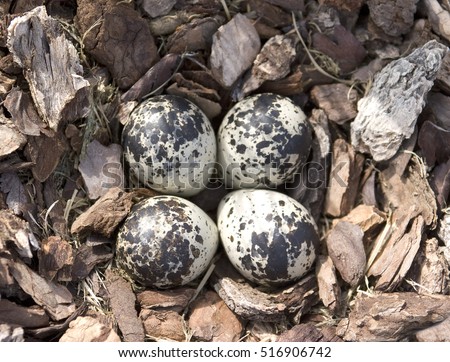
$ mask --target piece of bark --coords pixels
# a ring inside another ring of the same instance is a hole
[[[373,206],[375,207],[378,205],[376,191],[376,170],[372,169],[369,176],[365,179],[361,188],[361,195],[362,201],[365,205],[369,206]]]
[[[213,35],[215,34],[224,21],[223,17],[218,16],[214,17],[209,17],[201,19],[194,19],[189,23],[179,26],[176,30],[167,40],[167,53],[181,54],[185,52],[190,52],[203,51],[211,49]]]
[[[383,197],[383,202],[386,208],[388,207],[395,212],[399,212],[399,216],[410,210],[414,210],[410,216],[411,219],[420,214],[424,219],[425,223],[433,229],[436,225],[437,214],[437,206],[435,196],[429,184],[423,167],[416,158],[411,158],[408,169],[403,173],[396,173],[389,169],[384,170],[379,174],[380,178],[380,184]]]
[[[143,323],[146,335],[152,339],[158,341],[178,341],[182,342],[187,340],[187,333],[185,333],[185,323],[181,315],[175,311],[171,310],[162,310],[142,309],[140,313],[140,317]]]
[[[60,123],[72,121],[83,117],[87,114],[88,106],[89,82],[83,78],[83,70],[76,50],[73,44],[66,39],[64,32],[59,22],[47,15],[45,7],[41,6],[34,9],[22,16],[14,19],[8,29],[8,48],[14,56],[14,60],[23,68],[37,110],[44,121],[54,130],[58,130]]]
[[[118,0],[104,0],[93,2],[89,0],[77,0],[77,14],[75,20],[75,24],[80,34],[84,34],[84,49],[100,63],[106,66],[121,89],[126,89],[132,86],[159,58],[154,40],[147,23],[134,8],[133,4],[126,3]]]
[[[10,8],[10,12],[13,14],[19,14],[27,12],[34,9],[35,8],[44,5],[45,1],[41,0],[28,0],[30,1],[22,0],[17,0],[19,1],[14,1]]]
[[[233,312],[244,319],[276,322],[286,320],[288,316],[299,322],[302,315],[308,312],[312,306],[318,302],[318,291],[316,278],[313,274],[309,274],[296,283],[282,290],[278,290],[267,293],[254,288],[244,280],[225,258],[221,258],[217,264],[213,274],[211,277],[211,282],[214,289]]]
[[[355,303],[349,315],[348,320],[343,320],[339,323],[337,333],[346,341],[360,341],[364,342],[373,341],[399,341],[412,338],[418,329],[422,329],[443,321],[450,316],[450,296],[434,295],[419,295],[415,293],[407,292],[398,292],[394,293],[386,293],[366,295],[360,292],[355,299]]]
[[[364,158],[361,154],[357,154],[354,150],[352,146],[342,139],[337,139],[333,145],[332,163],[325,202],[325,213],[335,217],[343,216],[350,212],[357,198],[361,173],[364,162]]]
[[[247,342],[276,342],[278,338],[279,333],[279,329],[280,324],[276,324],[268,322],[258,321],[249,321],[246,325],[246,334],[247,336],[244,341]]]
[[[318,286],[319,296],[320,299],[326,308],[328,308],[334,315],[340,310],[341,304],[341,289],[337,277],[336,273],[336,269],[331,258],[329,256],[319,255],[316,261],[316,274]]]
[[[56,276],[56,280],[64,280],[63,273],[64,275],[64,270],[69,268],[73,265],[74,257],[72,247],[66,240],[64,240],[57,236],[50,236],[42,241],[38,255],[39,261],[39,274],[52,281]],[[57,274],[61,275],[57,278]]]
[[[206,293],[198,297],[190,306],[190,313],[188,323],[189,328],[192,333],[192,337],[196,340],[210,342],[235,342],[239,340],[243,331],[243,327],[242,323],[227,306],[223,300],[213,291],[206,291]]]
[[[415,333],[415,337],[418,342],[450,342],[450,318],[446,318],[446,319],[439,323],[432,325],[431,327],[425,328]]]
[[[176,4],[177,0],[140,0],[139,4],[143,11],[148,15],[153,18],[164,15],[168,14],[175,4]]]
[[[257,20],[259,19],[255,19],[251,21],[262,41],[267,40],[275,36],[284,34],[280,31],[281,30],[272,27],[260,21]]]
[[[365,58],[367,53],[365,49],[355,36],[341,25],[335,25],[333,31],[333,33],[329,35],[324,34],[320,32],[315,32],[312,37],[313,45],[314,48],[332,58],[338,65],[341,74],[348,74],[357,68]]]
[[[46,181],[49,177],[54,172],[67,148],[67,141],[61,133],[52,133],[52,132],[47,135],[33,136],[28,136],[28,142],[25,148],[25,154],[28,160],[34,163],[32,170],[33,175],[38,181],[42,182]]]
[[[440,89],[447,95],[450,95],[450,53],[447,53],[445,57],[444,57],[440,68],[437,74],[435,82],[435,85]]]
[[[258,88],[266,81],[274,81],[282,78],[288,75],[290,71],[292,62],[294,61],[296,54],[296,49],[295,49],[298,39],[287,35],[277,35],[268,40],[264,45],[254,61],[249,78],[246,79],[240,90],[238,98],[239,100]]]
[[[431,177],[429,179],[430,187],[434,192],[436,196],[436,200],[440,210],[446,209],[447,205],[447,201],[450,194],[450,159],[446,163],[440,164],[435,167],[431,173]]]
[[[286,10],[291,11],[303,11],[304,9],[305,3],[304,5],[304,0],[264,0],[269,3],[280,7]]]
[[[414,21],[414,17],[418,0],[368,0],[367,4],[369,8],[371,18],[377,26],[381,28],[385,33],[391,36],[399,36],[408,33],[412,26]]]
[[[364,238],[363,239],[366,252],[369,250],[372,243],[380,231],[380,230],[386,221],[386,214],[382,212],[375,207],[361,204],[352,209],[349,214],[340,219],[333,220],[333,226],[340,221],[344,221],[349,222],[360,227],[364,234]]]
[[[387,160],[396,154],[404,139],[409,138],[414,132],[417,119],[423,108],[426,95],[432,86],[438,70],[447,51],[446,47],[435,41],[430,41],[422,47],[417,49],[406,57],[393,61],[375,76],[374,82],[367,95],[358,102],[358,114],[351,126],[352,143],[356,150],[370,153],[376,162]]]
[[[435,121],[436,125],[448,131],[450,130],[450,97],[443,94],[439,92],[429,92],[427,99],[427,106],[431,111],[434,117],[435,117]]]
[[[105,195],[100,198],[86,211],[75,220],[71,227],[71,233],[84,236],[90,233],[97,233],[109,237],[113,234],[115,230],[120,223],[129,213],[133,204],[132,200],[133,194],[125,192],[119,188],[115,187],[109,190]]]
[[[166,93],[180,96],[186,98],[195,104],[204,112],[208,119],[212,119],[222,113],[222,108],[220,102],[221,98],[216,90],[208,88],[193,81],[186,79],[182,74],[178,73],[173,76],[174,83],[166,89]]]
[[[375,289],[382,291],[393,291],[403,280],[410,268],[419,249],[425,226],[424,219],[420,215],[414,218],[411,217],[411,212],[404,215],[394,222],[392,234],[388,239],[382,251],[368,268],[367,275],[376,277]],[[374,258],[371,254],[369,259]]]
[[[11,264],[10,269],[11,273],[20,286],[38,305],[42,306],[53,320],[58,321],[66,318],[75,312],[75,305],[73,302],[73,297],[69,290],[64,286],[44,279],[19,260],[15,260],[15,263]]]
[[[14,246],[14,250],[23,258],[31,259],[33,256],[32,251],[39,249],[39,243],[26,221],[18,217],[10,210],[6,209],[7,210],[0,210],[0,250],[6,250],[11,242]]]
[[[124,102],[134,101],[135,100],[140,101],[145,96],[159,88],[172,77],[176,69],[181,65],[182,59],[178,54],[167,54],[147,71],[130,89],[121,96],[121,101]]]
[[[360,226],[358,226],[345,221],[339,221],[332,229],[327,238],[326,242],[328,253],[343,280],[353,288],[358,286],[365,274],[366,262],[366,256],[364,248],[363,239],[364,234]]]
[[[409,287],[419,293],[436,294],[447,294],[448,290],[448,271],[449,267],[447,262],[440,251],[437,239],[432,238],[426,240],[424,244],[422,244],[406,277],[407,280],[411,280],[415,283]]]
[[[303,323],[294,326],[287,331],[279,335],[276,342],[290,342],[288,343],[297,342],[340,342],[342,341],[339,337],[335,336],[329,336],[325,334],[320,330],[312,323]]]
[[[352,12],[358,12],[363,4],[364,0],[319,0],[319,3],[322,4],[334,7],[339,10],[341,11]]]
[[[450,130],[446,130],[427,120],[422,126],[419,132],[418,139],[418,144],[422,151],[427,163],[427,166],[432,167],[437,163],[441,164],[450,160]]]
[[[16,83],[16,77],[11,75],[6,74],[0,71],[0,96],[3,100],[13,88]]]
[[[231,87],[234,83],[252,64],[260,50],[260,39],[254,27],[248,19],[243,14],[237,14],[226,24],[220,27],[213,37],[210,61],[212,74],[217,81],[227,88]],[[234,56],[237,54],[241,55],[238,57]]]
[[[311,98],[317,107],[324,110],[329,120],[341,125],[355,118],[357,114],[356,107],[358,96],[356,91],[341,83],[337,83],[333,84],[316,86],[311,89]]]
[[[0,324],[8,324],[18,326],[25,328],[36,328],[50,325],[49,324],[49,319],[45,312],[42,308],[35,306],[29,307],[25,307],[18,304],[12,302],[6,299],[2,299],[0,302]]]
[[[17,129],[17,127],[10,122],[1,114],[0,117],[0,157],[8,155],[21,148],[26,144],[27,140],[23,134]]]
[[[262,0],[249,0],[248,3],[250,9],[255,13],[259,20],[274,28],[282,28],[280,27],[291,25],[292,21],[292,18],[289,13],[286,12],[279,7],[272,4],[268,1]]]
[[[183,10],[180,11],[173,11],[168,15],[155,18],[148,21],[149,28],[154,37],[163,36],[167,36],[171,34],[180,26],[188,22],[197,16],[197,14],[193,14]]]
[[[273,81],[266,81],[260,86],[259,91],[263,93],[275,93],[280,95],[289,96],[297,95],[304,90],[304,86],[302,80],[303,74],[299,67],[295,67],[291,74],[284,78],[279,80]]]
[[[24,331],[22,327],[12,326],[8,324],[0,324],[0,342],[24,342]]]
[[[22,74],[22,69],[14,60],[13,56],[10,52],[9,54],[5,55],[0,58],[0,71],[6,74],[16,76]]]
[[[427,10],[428,18],[431,24],[434,31],[435,32],[448,41],[450,41],[450,15],[449,11],[444,9],[439,1],[435,0],[424,0],[423,2]]]
[[[67,330],[59,340],[59,342],[121,342],[120,338],[111,328],[107,326],[95,319],[89,316],[80,316],[70,323]]]
[[[0,250],[2,250],[2,255],[0,255],[0,292],[2,297],[11,298],[27,299],[28,297],[22,290],[16,281],[13,277],[10,271],[10,266],[14,263],[13,259],[10,254],[5,254],[5,250],[0,247]]]
[[[9,209],[13,211],[15,215],[21,215],[25,213],[30,210],[29,204],[30,202],[29,198],[24,186],[23,186],[19,177],[16,172],[5,172],[0,174],[0,191],[6,194],[7,196],[5,201]]]
[[[331,146],[331,137],[328,125],[328,119],[324,111],[319,109],[313,109],[310,117],[309,122],[313,129],[314,135],[311,153],[310,162],[308,162],[308,167],[303,167],[300,174],[296,174],[293,182],[286,187],[288,195],[303,204],[311,213],[314,219],[318,222],[323,210],[323,205],[325,200],[328,174],[331,156],[330,154]]]
[[[143,342],[145,336],[143,326],[141,321],[138,317],[135,307],[136,297],[133,291],[130,283],[123,278],[116,272],[109,270],[106,273],[106,287],[108,292],[108,296],[111,308],[117,322],[118,326],[122,333],[125,342]]]
[[[88,237],[87,241],[76,250],[71,271],[70,279],[77,281],[82,280],[89,275],[96,265],[110,261],[113,257],[113,253],[110,246],[111,242],[109,239],[103,240],[100,238],[96,238]],[[99,239],[101,240],[94,240]]]
[[[87,145],[86,154],[81,160],[78,168],[82,176],[87,189],[88,195],[90,199],[97,199],[102,196],[106,195],[111,188],[116,187],[123,188],[124,182],[124,174],[121,162],[122,154],[122,149],[120,145],[116,144],[111,144],[106,147],[96,140],[95,140]]]
[[[48,216],[47,220],[44,220],[44,224],[49,221],[54,232],[58,235],[64,238],[68,238],[68,228],[66,219],[64,217],[66,202],[59,194],[57,188],[57,182],[55,179],[55,175],[51,175],[44,183],[43,196],[45,203],[46,215],[48,212]]]
[[[41,119],[33,103],[33,101],[30,95],[19,88],[15,87],[9,92],[3,104],[11,115],[11,119],[18,128],[22,134],[32,136],[39,136],[41,129],[44,129],[46,125]]]
[[[195,289],[187,287],[180,287],[180,288],[169,290],[146,290],[137,294],[137,300],[140,305],[142,309],[169,309],[174,311],[180,313],[184,310],[195,293]]]

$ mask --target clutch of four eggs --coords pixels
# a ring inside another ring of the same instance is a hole
[[[318,243],[317,228],[308,211],[296,201],[281,193],[263,189],[276,187],[290,180],[307,160],[312,140],[310,130],[303,111],[289,99],[275,94],[260,94],[245,99],[234,106],[225,116],[216,136],[210,122],[199,108],[184,98],[173,96],[156,96],[142,103],[132,112],[122,135],[125,162],[130,173],[140,184],[168,195],[145,200],[150,205],[138,204],[128,219],[138,212],[148,216],[150,209],[154,219],[162,215],[166,223],[160,221],[159,228],[173,227],[181,222],[174,214],[154,206],[159,203],[181,202],[190,211],[191,218],[182,212],[185,222],[197,230],[191,235],[184,229],[185,238],[192,239],[189,245],[193,252],[184,252],[186,260],[177,259],[165,262],[160,254],[161,242],[150,242],[144,231],[151,226],[140,223],[143,229],[141,234],[123,232],[131,222],[127,219],[118,237],[117,261],[134,279],[145,285],[164,287],[185,284],[199,276],[207,266],[218,245],[218,233],[230,261],[245,278],[260,284],[275,285],[294,280],[305,274],[314,262]],[[218,174],[228,188],[240,189],[227,195],[218,207],[218,231],[213,221],[199,207],[176,196],[191,197],[206,188],[210,179]],[[166,240],[180,233],[176,230],[169,230],[158,238]],[[161,265],[167,269],[164,276],[155,277],[152,265],[161,272]],[[172,251],[181,255],[177,241],[172,244]],[[137,253],[140,263],[133,262],[129,256]],[[201,244],[194,241],[198,234],[203,239]],[[199,219],[209,221],[201,228]],[[213,254],[202,252],[203,249],[214,250]],[[192,270],[180,271],[190,264]]]

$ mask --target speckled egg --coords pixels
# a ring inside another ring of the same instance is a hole
[[[196,194],[206,187],[208,179],[208,169],[216,162],[216,138],[210,122],[204,113],[193,103],[181,97],[168,95],[164,95],[151,98],[143,102],[134,109],[130,115],[128,123],[124,127],[122,135],[122,142],[125,160],[130,172],[144,185],[165,194],[170,194],[188,197]]]
[[[308,157],[312,141],[311,133],[304,112],[288,98],[278,95],[267,93],[249,97],[237,103],[226,115],[218,131],[218,158],[225,181],[228,187],[236,188],[255,187],[275,187],[291,179]]]
[[[319,239],[316,225],[308,210],[297,201],[277,191],[257,189],[250,190],[242,189],[228,194],[221,202],[218,209],[218,226],[221,240],[228,258],[237,270],[246,278],[258,284],[273,286],[282,285],[295,280],[306,274],[311,268],[314,262],[318,251]]]
[[[169,195],[151,197],[135,205],[118,233],[116,248],[116,262],[131,278],[145,286],[165,288],[183,285],[200,276],[207,268],[218,248],[219,240],[217,227],[213,221],[207,214],[194,204],[180,197]]]

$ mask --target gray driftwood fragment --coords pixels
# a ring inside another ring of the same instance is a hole
[[[43,119],[52,129],[57,130],[60,122],[65,121],[72,121],[83,117],[87,113],[88,105],[89,83],[83,77],[83,70],[76,50],[73,44],[66,39],[63,30],[58,21],[47,15],[45,7],[41,6],[36,8],[22,16],[14,19],[8,29],[8,47],[14,57],[14,61],[22,67],[38,112]]]
[[[404,139],[408,139],[413,134],[417,119],[425,104],[426,95],[432,86],[443,59],[447,52],[447,47],[435,41],[430,41],[407,56],[392,62],[376,75],[373,85],[367,96],[361,99],[358,103],[359,112],[351,127],[352,144],[358,151],[370,153],[375,161],[382,161],[387,160],[394,156]]]

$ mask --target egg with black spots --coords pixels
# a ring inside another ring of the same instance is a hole
[[[116,247],[116,263],[123,270],[135,281],[145,286],[163,288],[175,287],[191,282],[205,272],[217,250],[219,242],[218,230],[216,224],[207,214],[194,204],[189,201],[179,197],[170,195],[163,195],[149,198],[135,205],[118,233]]]
[[[312,142],[311,130],[303,110],[286,97],[269,93],[263,93],[246,98],[239,102],[225,115],[218,132],[218,159],[223,178],[228,187],[236,189],[241,188],[254,188],[275,187],[292,180],[294,176],[306,162],[309,155]]]
[[[286,195],[276,191],[260,189],[243,189],[232,192],[223,198],[218,208],[218,227],[222,244],[231,263],[245,278],[260,285],[273,286],[281,286],[298,279],[311,270],[318,252],[319,240],[317,227],[309,211],[300,203]]]
[[[187,197],[197,194],[206,187],[209,175],[209,169],[213,168],[216,161],[217,144],[215,134],[210,122],[204,113],[193,103],[181,97],[169,95],[162,95],[150,98],[139,104],[131,113],[122,133],[122,144],[124,151],[124,158],[128,169],[131,174],[142,186],[151,188],[164,194],[171,194]]]

